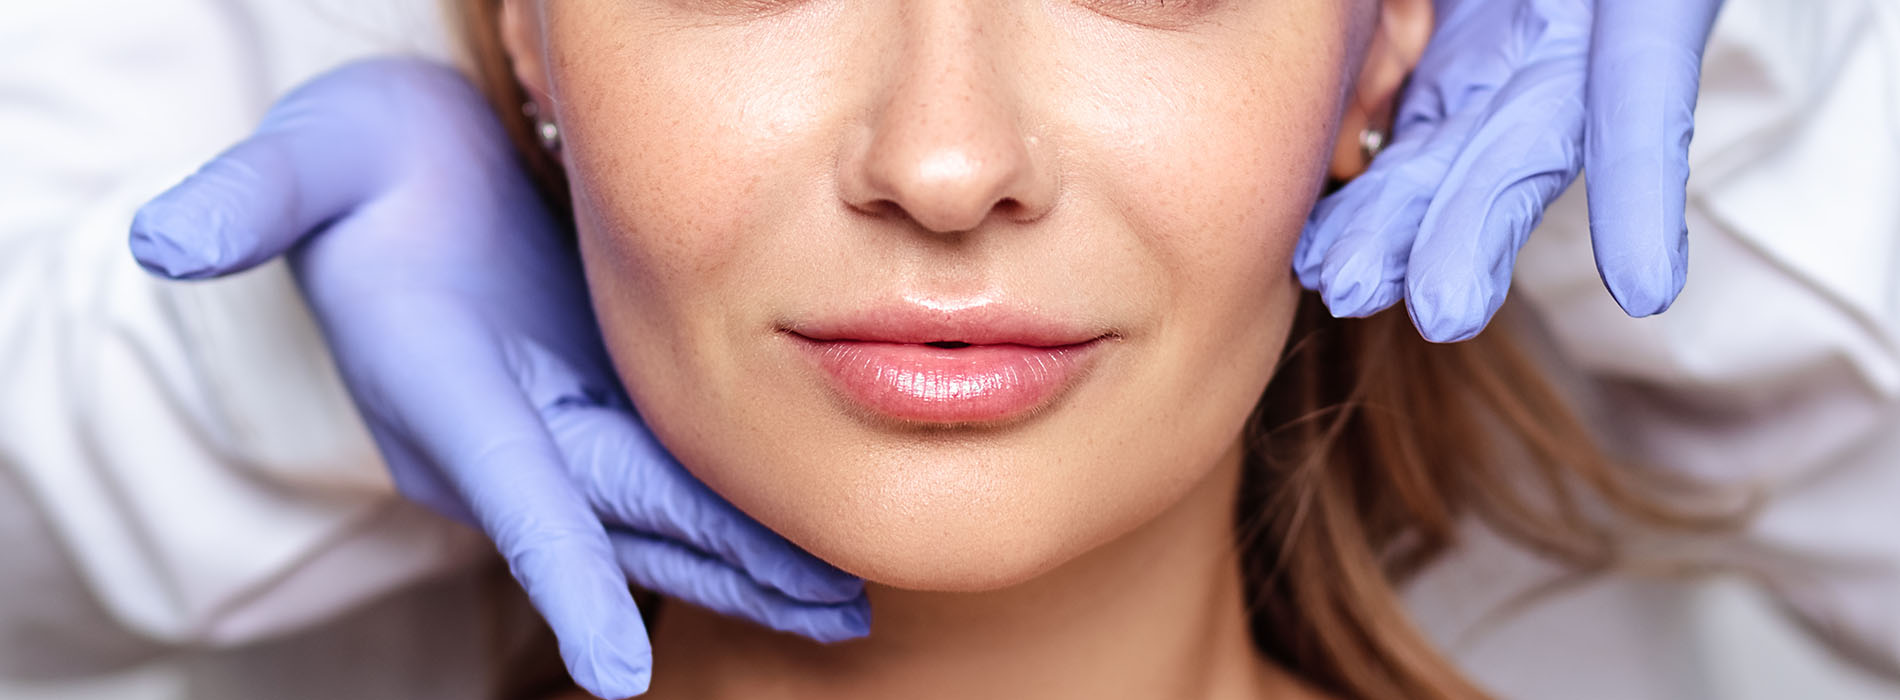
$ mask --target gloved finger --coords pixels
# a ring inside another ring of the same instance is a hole
[[[1720,3],[1710,0],[1645,1],[1641,0],[1598,0],[1591,48],[1585,162],[1592,237],[1599,274],[1614,298],[1629,315],[1639,317],[1666,311],[1686,282],[1687,232],[1684,214],[1689,153],[1703,52]]]
[[[571,482],[559,449],[541,425],[540,415],[518,385],[513,364],[500,343],[464,305],[420,295],[386,295],[374,304],[349,303],[306,289],[331,341],[341,348],[377,342],[408,350],[399,356],[339,354],[337,358],[368,419],[402,435],[451,484],[509,564],[513,574],[560,641],[560,651],[574,680],[599,697],[620,698],[644,693],[650,681],[652,648],[604,528]],[[328,309],[347,309],[346,316],[334,317]]]
[[[1426,212],[1409,258],[1406,299],[1416,325],[1428,340],[1442,343],[1469,339],[1482,330],[1504,301],[1518,250],[1541,219],[1545,208],[1572,182],[1581,166],[1583,53],[1578,50],[1524,66],[1493,99],[1493,106],[1454,160],[1439,193]]]
[[[575,482],[605,521],[647,535],[667,539],[704,553],[746,574],[752,581],[804,602],[840,603],[862,595],[862,581],[805,552],[734,507],[682,468],[631,411],[617,406],[586,405],[568,402],[542,408],[545,421],[565,456]]]
[[[419,61],[382,60],[356,63],[331,72],[302,86],[275,104],[253,135],[219,155],[195,173],[142,207],[133,218],[129,242],[134,257],[150,272],[175,279],[201,279],[239,272],[278,256],[303,239],[387,189],[399,150],[381,147],[396,120],[386,118],[400,106],[386,96],[389,87],[426,82],[431,90],[473,91],[453,69]]]
[[[1339,227],[1326,225],[1334,220],[1345,190],[1338,191],[1323,197],[1317,202],[1304,223],[1302,233],[1296,244],[1292,259],[1292,265],[1297,278],[1305,289],[1319,291],[1319,272],[1325,253],[1331,249],[1339,233]]]
[[[1385,154],[1398,152],[1400,157],[1381,155],[1373,160],[1365,173],[1343,185],[1317,202],[1308,217],[1293,256],[1293,265],[1297,276],[1303,286],[1312,291],[1323,292],[1322,270],[1328,256],[1349,228],[1347,222],[1367,206],[1368,201],[1379,196],[1379,189],[1391,180],[1390,170],[1409,161],[1419,146],[1417,142],[1436,132],[1438,124],[1433,121],[1424,123],[1393,139]]]
[[[1536,0],[1434,0],[1435,29],[1415,69],[1396,116],[1397,134],[1402,135],[1413,125],[1423,121],[1441,121],[1452,115],[1482,110],[1494,92],[1510,80],[1548,23],[1542,13],[1527,6]]]
[[[1409,239],[1431,195],[1431,185],[1393,176],[1396,167],[1367,172],[1328,199],[1327,206],[1317,207],[1308,228],[1315,243],[1299,267],[1303,284],[1316,291],[1335,317],[1364,317],[1391,306],[1402,295]],[[1400,163],[1417,167],[1410,159],[1417,156],[1418,142],[1395,145],[1389,154]]]
[[[371,421],[367,428],[389,468],[388,471],[399,494],[409,501],[423,505],[443,516],[477,529],[481,527],[479,520],[456,491],[455,486],[446,480],[410,442],[380,422]]]
[[[651,538],[620,530],[609,531],[620,566],[637,585],[725,615],[746,619],[778,631],[797,634],[826,644],[861,637],[869,633],[869,605],[862,595],[836,603],[816,604],[794,600],[775,590],[764,588],[745,575],[722,562],[669,541]]]
[[[644,625],[602,527],[551,466],[561,457],[541,439],[490,439],[472,452],[450,458],[472,460],[457,467],[471,473],[461,484],[475,511],[534,605],[555,632],[565,664],[575,681],[597,696],[615,698],[644,694],[650,683],[652,655]]]
[[[1317,206],[1295,255],[1296,270],[1303,285],[1318,292],[1336,317],[1370,316],[1402,299],[1412,246],[1427,207],[1435,197],[1452,162],[1481,119],[1483,106],[1511,77],[1524,54],[1525,23],[1535,16],[1502,5],[1482,2],[1439,3],[1439,25],[1397,110],[1389,147],[1358,177]],[[1497,21],[1491,14],[1509,12],[1509,21]]]
[[[1470,115],[1462,114],[1442,123],[1417,126],[1380,155],[1367,171],[1329,198],[1330,206],[1317,209],[1308,231],[1316,242],[1307,259],[1300,261],[1303,283],[1308,280],[1336,317],[1369,317],[1395,303],[1403,296],[1409,256],[1421,219],[1452,161],[1476,120]]]

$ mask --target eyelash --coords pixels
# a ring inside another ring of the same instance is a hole
[[[1223,0],[1081,0],[1096,12],[1132,23],[1160,29],[1182,29],[1194,19],[1210,11]]]
[[[1187,8],[1197,5],[1211,4],[1211,0],[1084,0],[1089,4],[1109,6],[1126,6],[1136,9],[1150,9],[1166,7],[1177,8]],[[766,10],[779,8],[791,0],[725,0],[725,4],[735,9],[746,10]]]
[[[1174,27],[1211,10],[1225,0],[1072,0],[1099,13],[1137,24],[1159,27]],[[706,9],[717,8],[721,14],[748,15],[768,15],[788,10],[805,0],[674,0],[678,2],[691,2]]]
[[[1192,9],[1198,6],[1212,5],[1211,0],[1088,0],[1097,5],[1120,5],[1131,6],[1141,9],[1169,8],[1174,9]]]

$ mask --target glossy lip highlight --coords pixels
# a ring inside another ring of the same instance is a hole
[[[875,308],[848,318],[805,324],[784,324],[780,327],[826,375],[833,389],[846,399],[881,416],[903,422],[934,424],[980,424],[1005,422],[1024,417],[1054,402],[1081,381],[1106,340],[1118,337],[1114,333],[1083,328],[992,304],[947,311],[915,304]]]

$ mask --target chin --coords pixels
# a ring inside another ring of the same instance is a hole
[[[1180,495],[1187,484],[1152,483],[1150,489],[1126,489],[1108,479],[1070,471],[1087,460],[1033,458],[1007,450],[989,451],[977,449],[944,454],[915,454],[877,459],[844,457],[827,464],[810,463],[821,471],[803,473],[806,478],[780,481],[772,494],[732,493],[740,507],[816,556],[865,580],[897,589],[942,592],[982,592],[1016,586],[1051,571],[1139,525]],[[801,501],[806,507],[784,507]]]
[[[1025,583],[1074,558],[1083,548],[1064,546],[1063,541],[1035,541],[1021,533],[999,533],[990,528],[975,529],[950,526],[937,528],[923,527],[841,536],[812,552],[824,560],[869,582],[903,590],[969,593],[999,590]]]
[[[1086,549],[1060,539],[1019,531],[1004,531],[993,524],[920,521],[833,535],[810,551],[833,565],[873,583],[904,590],[971,593],[1003,589],[1027,582],[1063,564]]]
[[[963,553],[946,557],[901,556],[893,552],[860,550],[831,561],[834,565],[871,583],[908,591],[954,593],[977,593],[1005,589],[1030,581],[1067,561],[1068,557],[1048,556],[1023,556],[1022,550],[986,550],[980,547],[966,547]]]

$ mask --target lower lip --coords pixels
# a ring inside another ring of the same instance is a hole
[[[1049,404],[1077,383],[1102,340],[1059,347],[1036,347],[1017,345],[981,345],[947,349],[921,344],[851,341],[820,341],[796,337],[844,395],[879,414],[902,421],[929,423],[993,423],[1020,417]]]

